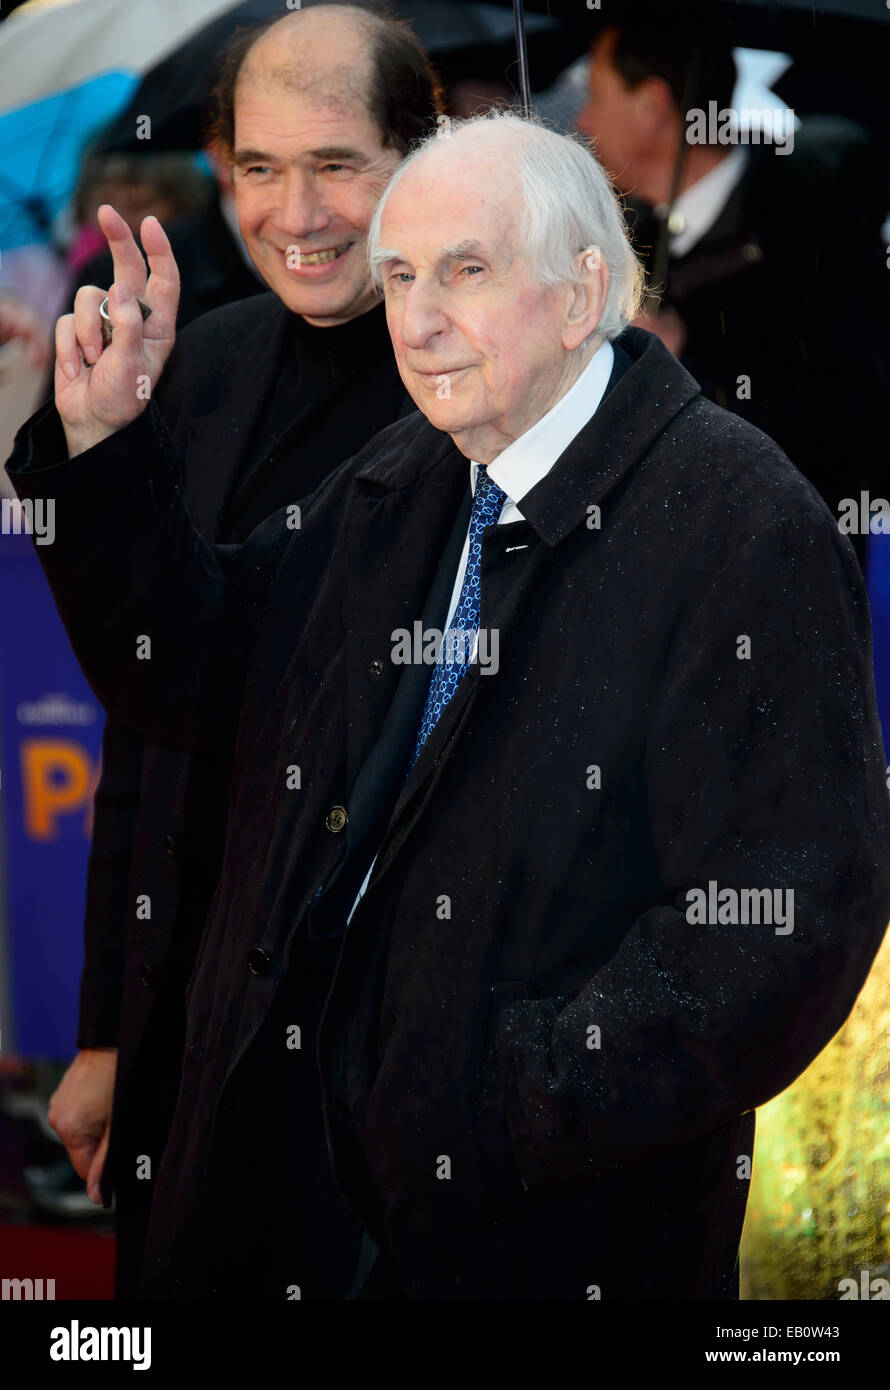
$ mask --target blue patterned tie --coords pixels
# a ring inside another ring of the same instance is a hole
[[[472,652],[474,637],[479,625],[481,594],[480,582],[482,538],[485,527],[497,523],[507,495],[488,475],[486,466],[480,465],[477,470],[474,498],[470,517],[467,563],[459,598],[433,672],[415,745],[406,775],[412,770],[423,746],[467,670]]]

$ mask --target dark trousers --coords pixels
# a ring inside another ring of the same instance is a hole
[[[119,1113],[115,1115],[115,1142],[114,1146],[116,1253],[115,1298],[126,1299],[136,1298],[157,1172],[171,1126],[181,1073],[185,1031],[184,982],[170,974],[163,985],[132,1071],[130,1084]],[[136,1176],[146,1157],[151,1161],[151,1178]]]

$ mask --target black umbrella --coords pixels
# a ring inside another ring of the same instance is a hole
[[[210,94],[216,78],[220,52],[236,29],[281,15],[281,0],[245,0],[211,22],[146,74],[125,111],[114,121],[96,147],[100,153],[199,149],[202,143]],[[398,0],[387,5],[387,11],[410,22],[422,45],[431,54],[443,82],[462,74],[508,78],[516,69],[515,33],[522,34],[518,78],[523,101],[527,99],[528,69],[521,12],[516,20],[502,6],[489,3],[467,3],[463,0]],[[589,38],[584,31],[548,16],[538,14],[527,17],[528,32],[534,43],[534,76],[537,90],[548,86],[585,48]],[[152,117],[151,145],[137,138],[137,118],[144,115]],[[303,9],[325,0],[303,0]]]
[[[775,50],[789,53],[798,63],[834,61],[838,66],[866,65],[871,72],[890,58],[890,10],[885,0],[707,0],[692,0],[686,5],[675,6],[677,24],[693,37],[696,11],[721,19],[734,46]],[[597,30],[612,24],[642,22],[653,7],[653,0],[600,0],[596,8],[589,8],[579,0],[512,0],[492,0],[516,11],[526,10],[530,19],[539,11],[586,31],[588,42]],[[886,85],[886,66],[882,84]]]

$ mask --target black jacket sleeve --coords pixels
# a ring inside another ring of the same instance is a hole
[[[84,933],[84,965],[81,981],[77,1048],[117,1046],[127,943],[127,925],[131,915],[130,884],[133,839],[140,789],[144,745],[142,739],[107,720],[102,744],[102,774],[95,794],[92,844],[88,863]]]
[[[285,508],[258,527],[242,546],[209,546],[191,525],[174,444],[155,402],[131,425],[79,456],[69,460],[60,420],[53,406],[46,407],[20,430],[7,470],[20,498],[43,498],[54,506],[55,534],[53,544],[36,548],[59,612],[87,680],[113,720],[164,746],[224,759],[231,756],[247,663],[270,587],[292,533]],[[306,547],[307,572],[312,573],[312,545]]]

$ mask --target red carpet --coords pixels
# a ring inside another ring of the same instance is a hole
[[[111,1300],[113,1294],[115,1240],[113,1235],[61,1227],[9,1224],[4,1222],[0,1227],[0,1279],[55,1279],[55,1299]]]

